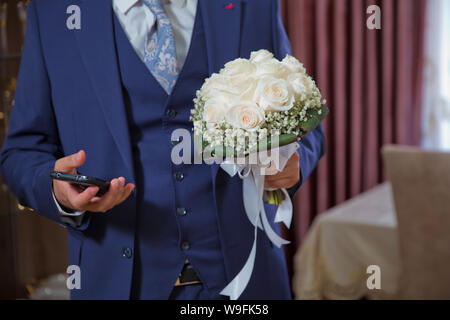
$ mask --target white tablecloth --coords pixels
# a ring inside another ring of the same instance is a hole
[[[392,200],[390,184],[385,183],[317,217],[310,231],[295,257],[295,272],[293,282],[293,288],[297,299],[359,299],[363,297],[370,299],[384,299],[395,298],[398,286],[399,260],[396,217]],[[369,290],[367,286],[369,275],[366,268],[371,265],[378,265],[381,270],[381,289]]]

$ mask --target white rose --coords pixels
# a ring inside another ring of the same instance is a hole
[[[228,77],[223,76],[218,74],[214,74],[208,79],[207,79],[201,89],[201,94],[205,100],[220,98],[226,100],[232,101],[235,97],[239,95],[239,91],[235,87]]]
[[[285,79],[290,72],[290,71],[287,67],[277,60],[278,59],[272,58],[274,59],[267,60],[261,63],[257,64],[257,69],[256,73],[258,77],[261,77],[268,76],[276,78]]]
[[[243,129],[249,131],[255,130],[259,126],[264,122],[264,113],[254,102],[250,101],[243,101],[233,106],[227,111],[226,116],[227,122],[233,126],[233,127]]]
[[[226,63],[224,67],[220,72],[221,75],[232,78],[237,77],[242,78],[254,76],[254,74],[256,71],[256,67],[253,63],[246,59],[239,58],[227,63]]]
[[[235,78],[232,80],[234,87],[233,92],[235,92],[237,96],[237,100],[239,101],[246,100],[252,100],[254,96],[256,88],[258,82],[256,78],[252,77],[248,77],[250,78]]]
[[[210,99],[205,102],[203,114],[203,120],[205,121],[209,124],[211,123],[215,124],[225,120],[225,115],[228,109],[229,109],[229,105],[227,101],[225,101],[225,99],[219,97],[219,98]]]
[[[288,55],[280,62],[285,66],[293,73],[306,73],[306,71],[302,63],[299,62],[295,57]]]
[[[255,94],[254,100],[258,103],[260,107],[267,111],[285,111],[290,110],[293,106],[295,101],[294,96],[290,90],[289,91],[287,80],[279,79],[271,77],[267,77],[259,81]]]
[[[289,84],[289,86],[292,91],[296,97],[298,97],[304,94],[307,95],[311,94],[314,88],[314,84],[311,78],[305,74],[298,73],[294,73],[290,75],[289,74],[287,81]]]
[[[261,50],[252,52],[250,57],[250,61],[257,64],[260,63],[270,60],[274,57],[272,53],[266,50],[262,49]]]

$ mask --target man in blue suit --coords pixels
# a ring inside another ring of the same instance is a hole
[[[252,50],[267,49],[280,59],[290,52],[290,46],[279,16],[279,0],[32,0],[28,8],[28,29],[18,81],[15,103],[10,119],[8,135],[1,153],[1,170],[4,178],[21,203],[64,226],[68,232],[70,265],[79,265],[81,272],[81,289],[71,290],[72,299],[221,299],[220,291],[231,281],[244,265],[253,242],[254,230],[245,213],[242,197],[242,181],[237,177],[232,178],[216,165],[174,165],[171,160],[171,148],[180,141],[172,141],[171,134],[176,128],[192,129],[189,118],[193,98],[205,79],[227,62],[239,57],[248,58]],[[240,299],[291,299],[291,294],[283,250],[273,246],[263,232],[259,230],[255,267],[250,281]],[[266,187],[292,187],[293,194],[307,178],[324,152],[323,128],[319,127],[300,142],[300,147],[283,172],[266,179]],[[53,169],[66,172],[79,172],[111,181],[110,191],[102,197],[97,196],[97,187],[90,187],[82,192],[66,182],[52,181],[48,173]],[[80,28],[70,28],[67,20],[73,7],[80,8]],[[269,220],[274,221],[275,207],[266,205]],[[163,55],[167,68],[154,68],[162,63]],[[279,233],[279,225],[272,225]]]

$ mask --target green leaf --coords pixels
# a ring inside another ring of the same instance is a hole
[[[321,113],[320,115],[316,109],[311,109],[307,110],[306,114],[307,120],[300,123],[299,127],[304,131],[308,133],[312,131],[319,125],[321,121],[323,121],[328,114],[329,112],[328,108],[326,106],[322,105],[320,109]]]
[[[278,148],[279,147],[284,146],[292,143],[297,141],[298,139],[297,135],[291,134],[284,134],[279,136]],[[273,139],[269,137],[267,140],[263,140],[258,142],[256,149],[257,150],[253,149],[249,150],[252,152],[256,151],[257,152],[262,151],[269,150],[277,146],[271,146],[273,145],[272,140]]]
[[[322,105],[320,109],[320,115],[316,109],[311,109],[307,111],[307,120],[299,124],[299,128],[303,131],[299,136],[292,134],[283,134],[279,136],[279,141],[278,148],[292,143],[297,141],[301,138],[305,136],[312,131],[325,119],[329,112],[328,108],[326,106]],[[236,150],[225,147],[226,146],[213,148],[205,141],[203,141],[202,149],[205,153],[213,155],[223,156],[228,155],[234,155],[234,157],[243,156],[238,154]],[[263,151],[272,149],[277,146],[273,146],[272,140],[269,136],[267,140],[259,141],[256,148],[250,149],[250,153]],[[199,150],[198,142],[195,147]]]
[[[276,204],[276,202],[274,198],[274,193],[271,191],[266,191],[268,190],[264,191],[264,201],[268,203],[269,204]]]

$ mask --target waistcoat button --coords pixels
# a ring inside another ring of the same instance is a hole
[[[191,247],[190,243],[186,241],[182,243],[181,247],[183,251],[189,250]]]
[[[122,256],[128,259],[130,259],[132,256],[132,249],[128,247],[126,247],[122,249]]]
[[[177,113],[178,112],[173,109],[168,109],[166,112],[167,117],[170,119],[172,119],[176,117]]]
[[[178,171],[179,172],[175,172],[174,176],[177,181],[182,181],[184,178],[184,174]]]
[[[188,213],[187,212],[186,208],[177,208],[177,214],[180,216],[184,216]]]

